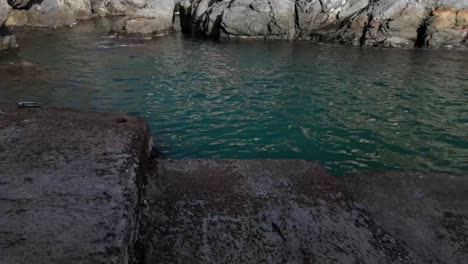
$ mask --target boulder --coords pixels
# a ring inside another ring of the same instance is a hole
[[[253,38],[284,39],[293,39],[296,31],[295,20],[295,0],[236,0],[232,1],[224,0],[217,2],[206,0],[195,0],[192,2],[185,0],[180,5],[181,25],[183,32],[199,36],[205,36],[215,38],[219,37],[236,38]]]
[[[16,39],[14,35],[12,35],[8,29],[4,25],[9,15],[12,10],[12,7],[8,4],[6,0],[0,0],[0,51],[5,50],[11,48],[17,47]]]
[[[4,26],[0,26],[0,51],[12,48],[14,48],[18,47],[18,45],[16,41],[16,37],[10,33],[8,29]]]
[[[91,0],[91,3],[93,12],[100,16],[108,16],[106,15],[117,16],[115,15],[121,16],[125,15],[132,14],[141,8],[144,8],[147,4],[147,0]],[[148,0],[149,2],[153,0]]]
[[[172,0],[146,0],[146,2],[140,3],[134,3],[134,7],[139,7],[133,12],[126,13],[126,16],[116,23],[113,28],[112,31],[126,34],[147,37],[151,37],[155,35],[164,35],[172,31],[175,2]]]
[[[91,18],[93,14],[90,0],[44,0],[40,2],[36,1],[31,2],[28,4],[21,3],[21,10],[17,10],[11,14],[7,22],[7,26],[22,26],[26,25],[30,26],[47,27],[72,26],[76,24],[78,20]]]
[[[337,33],[334,37],[347,41],[355,45],[381,46],[388,47],[412,47],[416,43],[418,36],[418,30],[427,15],[427,10],[425,5],[420,2],[404,0],[382,0],[370,3],[367,7],[362,10],[351,17]]]
[[[326,35],[337,30],[337,22],[351,15],[364,8],[368,5],[369,0],[352,0],[348,1],[334,0],[325,0],[321,1],[311,0],[296,0],[296,20],[298,32],[297,38],[304,39],[309,39],[317,37],[321,35]]]
[[[295,2],[292,0],[263,0],[257,1],[242,0],[238,1],[233,1],[228,8],[222,13],[220,26],[221,30],[221,34],[227,37],[235,37],[270,38],[293,39],[295,35]]]
[[[431,14],[427,22],[423,45],[433,48],[461,46],[468,46],[468,10],[446,9],[435,9]]]
[[[13,0],[12,4],[18,8],[11,13],[6,23],[9,26],[31,26],[48,27],[71,26],[75,25],[78,20],[88,19],[97,16],[123,16],[126,18],[115,26],[116,31],[130,34],[151,35],[165,33],[169,32],[172,27],[173,16],[175,3],[174,0],[33,0],[26,4],[27,0]]]
[[[0,26],[4,25],[6,21],[7,20],[9,15],[12,10],[12,7],[8,4],[6,0],[0,0]]]

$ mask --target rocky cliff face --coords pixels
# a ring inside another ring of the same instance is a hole
[[[252,38],[309,39],[358,45],[394,47],[411,47],[415,46],[434,47],[466,46],[468,41],[467,35],[468,31],[468,0],[217,0],[183,0],[180,5],[181,17],[181,25],[184,32],[198,36],[204,36],[214,38],[224,37],[229,38]]]
[[[468,0],[179,0],[0,0],[0,50],[17,46],[16,41],[5,26],[42,26],[47,27],[72,26],[79,20],[99,16],[117,15],[123,17],[114,27],[114,31],[149,36],[156,34],[166,34],[172,27],[174,7],[180,10],[181,26],[184,33],[211,38],[233,38],[294,39],[312,40],[366,46],[403,47],[468,47]]]

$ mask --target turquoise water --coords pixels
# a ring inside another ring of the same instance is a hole
[[[48,105],[104,111],[117,111],[148,117],[159,151],[172,158],[278,158],[319,160],[336,175],[361,171],[395,169],[448,172],[455,174],[465,174],[468,170],[468,53],[460,51],[365,49],[299,42],[266,41],[215,42],[186,38],[177,33],[170,36],[149,41],[113,39],[106,37],[106,23],[89,22],[72,29],[46,30],[24,30],[18,33],[21,50],[0,55],[0,64],[18,61],[27,61],[37,64],[42,71],[16,77],[10,74],[0,75],[0,101],[9,102],[32,100]]]

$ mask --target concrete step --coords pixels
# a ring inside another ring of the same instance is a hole
[[[19,109],[14,105],[0,105],[0,264],[79,263],[129,263],[133,255],[133,243],[136,232],[138,201],[138,177],[141,164],[145,162],[149,149],[149,129],[144,119],[119,114],[78,112],[62,109],[47,108],[31,109]]]
[[[366,210],[382,228],[403,242],[420,255],[424,263],[468,263],[468,174],[464,176],[452,176],[447,174],[412,172],[384,172],[349,175],[339,179],[350,198],[363,205]]]
[[[144,210],[142,237],[146,263],[430,263],[434,261],[442,263],[465,263],[467,255],[463,248],[466,237],[466,203],[452,206],[462,222],[453,235],[443,239],[446,253],[437,256],[428,252],[437,253],[438,240],[432,236],[431,244],[423,239],[430,237],[411,237],[418,232],[438,232],[425,226],[424,221],[437,220],[426,214],[434,210],[425,198],[410,198],[416,203],[424,203],[425,207],[417,212],[418,216],[412,218],[404,214],[392,216],[399,200],[402,209],[411,209],[406,201],[408,197],[399,195],[405,192],[418,192],[422,194],[434,187],[428,182],[424,190],[417,184],[405,186],[397,185],[403,190],[395,190],[396,182],[409,182],[401,177],[420,177],[416,175],[396,173],[393,181],[381,180],[371,174],[374,180],[363,180],[364,176],[358,175],[338,179],[332,176],[316,162],[297,160],[169,160],[159,159],[150,172],[144,198],[147,204]],[[459,201],[468,197],[466,180],[460,180],[446,175],[432,176],[445,182],[445,187],[439,191],[454,190],[446,186],[458,185]],[[457,238],[460,244],[449,246],[453,238]],[[406,236],[394,231],[399,228],[407,232]],[[434,228],[444,228],[440,223]],[[431,196],[432,200],[442,196]],[[405,224],[406,220],[414,222]],[[393,229],[391,223],[397,224]]]
[[[334,177],[317,162],[300,160],[176,160],[148,158],[151,145],[150,132],[145,119],[119,114],[81,112],[54,108],[20,109],[13,105],[0,104],[0,264],[49,263],[117,263],[121,264],[184,263],[464,263],[468,263],[468,177],[429,173],[386,172]]]

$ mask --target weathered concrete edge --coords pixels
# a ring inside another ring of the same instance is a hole
[[[141,228],[140,228],[142,213],[142,206],[144,199],[143,195],[144,193],[144,187],[147,182],[146,176],[149,162],[152,154],[153,144],[153,140],[147,120],[143,118],[145,121],[147,129],[143,139],[138,161],[139,165],[135,172],[135,178],[134,176],[137,192],[137,199],[136,204],[133,205],[135,209],[135,213],[134,217],[128,216],[127,221],[128,221],[127,232],[124,234],[128,236],[122,240],[128,242],[127,246],[126,260],[125,258],[120,261],[123,264],[140,264],[141,262],[142,254],[139,248],[140,232]]]
[[[272,245],[265,235],[270,233],[267,226],[260,227],[264,219],[255,216],[259,205],[275,204],[274,211],[281,210],[280,215],[287,219],[286,223],[273,217],[272,221],[282,224],[283,234],[288,234],[287,227],[295,226],[291,236],[287,240],[300,242],[325,247],[325,240],[330,244],[343,243],[342,250],[349,245],[357,245],[357,241],[343,240],[343,237],[364,239],[359,241],[372,241],[373,248],[365,258],[356,257],[369,263],[466,263],[468,259],[465,228],[468,224],[468,178],[432,173],[388,172],[356,174],[345,177],[334,177],[316,161],[294,160],[176,159],[155,159],[155,168],[148,171],[150,175],[146,196],[148,201],[146,213],[146,230],[140,231],[147,236],[142,239],[146,254],[145,263],[187,262],[198,263],[224,263],[217,257],[229,255],[229,259],[241,259],[248,254],[252,262],[258,259],[251,247],[237,248],[233,251],[225,250],[233,244],[244,244],[247,234],[258,231],[265,239],[259,239],[255,245]],[[313,211],[309,212],[313,217],[304,222],[291,218],[290,208],[321,208],[334,211],[342,217],[332,217],[330,221],[320,222],[321,233],[314,233],[314,229],[308,229],[307,225],[322,219],[328,219],[328,214],[317,214]],[[233,240],[234,233],[228,231],[230,240],[222,234],[237,222],[229,221],[243,216],[242,224],[234,230],[243,230],[245,235]],[[219,219],[215,226],[226,226],[216,231],[200,228],[206,219]],[[313,204],[301,203],[297,206],[284,205],[297,200],[297,193],[303,193]],[[322,236],[327,229],[331,233],[354,229],[347,234],[342,233],[336,242],[333,237]],[[205,235],[215,237],[214,241],[200,242],[199,238]],[[382,249],[388,261],[372,259],[381,255],[377,252]],[[357,257],[365,246],[346,255]],[[332,219],[343,219],[338,226],[330,226]],[[272,208],[263,211],[268,220],[272,215],[267,212]],[[196,249],[205,247],[216,251],[201,251]],[[339,253],[331,249],[330,254],[338,258]],[[326,257],[323,253],[315,252],[316,257]],[[186,248],[175,241],[184,241]],[[274,253],[282,250],[277,244]],[[371,232],[373,236],[366,238],[366,232]],[[265,197],[260,202],[255,200],[259,197]],[[205,256],[214,257],[207,262]],[[345,217],[351,211],[352,218]],[[340,229],[343,225],[349,228]]]
[[[130,205],[129,211],[134,213],[127,216],[126,231],[121,239],[122,250],[119,259],[119,263],[141,263],[142,254],[139,240],[141,237],[140,230],[141,208],[144,203],[142,194],[145,190],[145,186],[147,181],[148,171],[154,171],[156,165],[153,163],[154,159],[150,156],[153,145],[151,134],[148,123],[144,118],[138,118],[145,121],[146,127],[145,133],[138,144],[138,166],[131,176],[135,181],[127,182],[132,185],[132,190],[136,187],[138,198],[134,203]],[[355,180],[358,188],[353,189],[345,188],[349,192],[353,194],[353,199],[360,202],[365,201],[355,196],[362,192],[361,186],[367,181],[373,180],[379,173],[366,173],[362,174],[350,175],[340,181],[343,185],[347,185],[351,180]],[[396,181],[407,179],[402,176],[413,177],[411,173],[399,172],[382,172],[379,174],[392,178]],[[371,184],[367,191],[372,191],[372,187],[378,183],[380,187],[385,186],[380,180],[375,183]],[[448,181],[441,175],[433,177],[444,182]],[[63,111],[65,109],[59,108],[49,107],[45,109]],[[364,203],[370,207],[375,206],[368,202]],[[371,207],[371,215],[377,215]],[[425,175],[436,175],[429,173],[419,173]],[[459,187],[466,186],[466,180],[462,179],[465,184]],[[66,109],[66,111],[77,112],[77,111]],[[378,219],[380,224],[384,223],[382,220]],[[92,114],[94,112],[88,112]]]
[[[46,127],[66,116],[70,113],[71,120],[80,122],[81,120],[85,122],[100,122],[103,118],[116,125],[130,121],[135,127],[134,134],[128,138],[126,149],[133,153],[126,161],[128,170],[124,172],[126,179],[121,186],[124,193],[125,201],[123,209],[128,212],[120,219],[119,228],[122,232],[114,240],[119,251],[111,253],[112,257],[112,263],[138,263],[138,254],[135,254],[135,241],[137,240],[139,227],[141,191],[143,189],[146,165],[150,156],[153,143],[148,123],[146,119],[125,114],[104,112],[86,111],[77,111],[72,109],[52,107],[30,108],[18,109],[17,105],[0,103],[0,129],[6,128],[20,124],[25,120],[31,118],[35,119],[39,116],[39,120],[45,116],[52,115],[59,113],[56,117],[51,117],[51,123],[46,122]],[[55,131],[58,127],[50,127]],[[69,123],[64,120],[59,122]],[[97,121],[93,121],[95,115]]]
[[[407,171],[384,171],[380,172],[370,172],[353,174],[338,178],[346,194],[356,203],[362,205],[381,227],[394,236],[405,242],[409,248],[413,248],[428,263],[468,263],[468,257],[468,206],[468,172],[461,176],[438,173]]]

